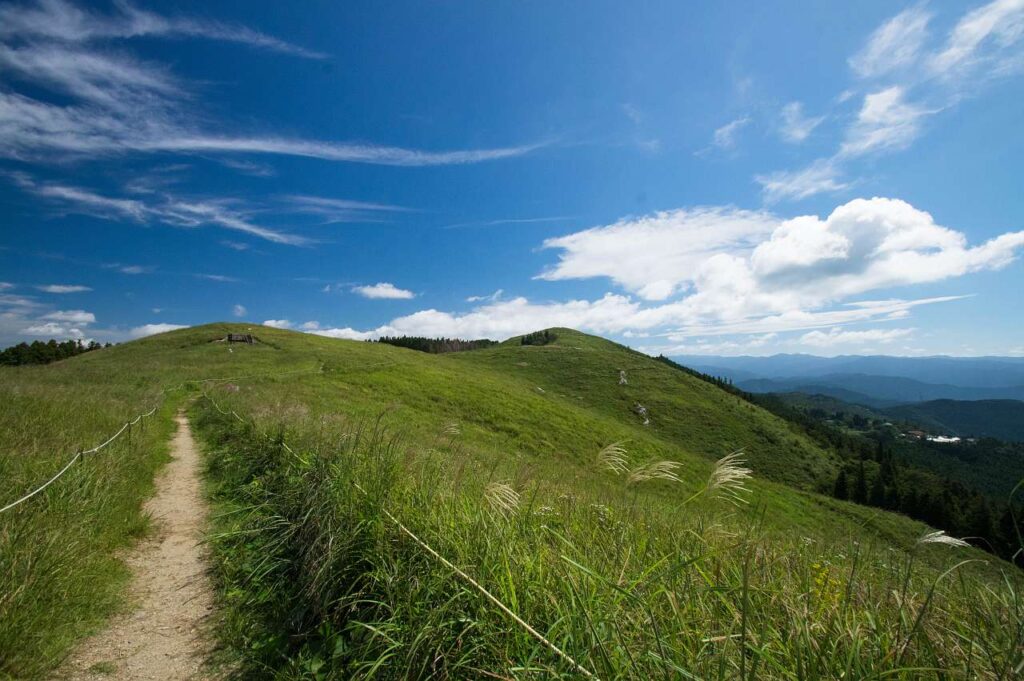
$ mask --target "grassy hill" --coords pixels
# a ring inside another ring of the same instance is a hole
[[[208,452],[210,493],[217,507],[212,534],[214,569],[221,588],[223,654],[242,678],[577,677],[580,666],[604,678],[821,678],[878,676],[919,679],[927,668],[982,678],[1005,678],[1020,661],[1023,637],[1020,572],[972,549],[916,542],[928,528],[909,519],[816,495],[813,489],[834,476],[836,457],[799,434],[789,424],[705,382],[608,341],[561,328],[547,345],[522,345],[518,338],[492,348],[444,356],[253,326],[259,344],[230,346],[213,340],[247,325],[216,324],[168,333],[41,367],[0,369],[0,501],[5,502],[49,477],[78,445],[99,442],[128,417],[159,404],[153,425],[95,466],[76,468],[43,494],[0,518],[0,674],[16,678],[44,675],[70,643],[115,610],[125,574],[112,554],[146,529],[139,511],[176,407],[187,403]],[[428,545],[534,627],[549,643],[540,642],[418,542]],[[714,460],[741,448],[754,477],[729,484],[730,469]],[[942,575],[963,559],[975,561],[956,568],[957,579]],[[244,423],[220,410],[237,410]]]

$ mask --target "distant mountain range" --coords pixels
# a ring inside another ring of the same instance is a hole
[[[794,354],[764,357],[682,356],[672,359],[704,373],[730,379],[737,387],[752,392],[797,392],[828,395],[848,402],[876,407],[885,407],[936,400],[1024,400],[1024,358],[1008,357],[981,357],[975,358],[937,357],[845,356],[831,358]]]

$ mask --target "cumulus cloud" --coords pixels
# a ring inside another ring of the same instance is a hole
[[[279,329],[289,329],[293,327],[293,323],[286,319],[271,319],[263,321],[263,325],[266,326]]]
[[[373,331],[365,332],[358,331],[349,327],[339,328],[322,328],[318,327],[306,330],[313,334],[332,338],[348,340],[358,340],[363,341],[378,338],[381,334]]]
[[[166,323],[155,323],[153,324],[148,324],[132,328],[128,334],[133,338],[140,338],[184,328],[187,328],[187,325],[183,325]]]
[[[311,321],[302,328],[338,337],[362,339],[386,335],[410,335],[505,338],[540,328],[566,326],[607,334],[650,334],[682,344],[689,338],[808,331],[858,323],[906,318],[914,308],[962,299],[956,295],[925,298],[861,298],[873,291],[892,290],[959,277],[972,272],[1002,268],[1014,260],[1024,245],[1024,231],[1010,232],[971,246],[962,232],[937,224],[931,215],[900,200],[874,198],[849,201],[824,218],[812,215],[787,219],[728,208],[671,211],[586,230],[545,242],[545,247],[561,249],[559,262],[540,276],[547,279],[609,278],[640,297],[609,293],[599,299],[541,303],[522,298],[487,300],[466,313],[430,309],[399,317],[375,329],[323,329]]]
[[[49,293],[61,294],[83,292],[91,291],[92,288],[82,285],[49,284],[36,286],[38,290]]]
[[[84,333],[81,329],[54,322],[45,322],[32,325],[22,330],[23,334],[35,336],[43,336],[58,339],[80,339],[84,338]]]
[[[886,344],[906,338],[912,334],[914,330],[910,328],[880,329],[872,329],[853,331],[834,327],[825,331],[817,330],[806,333],[800,337],[799,342],[805,345],[822,348],[827,348],[845,345],[863,345]]]
[[[82,310],[60,310],[44,315],[43,319],[80,325],[90,324],[95,322],[96,318],[93,313]]]
[[[647,300],[664,300],[680,289],[692,284],[702,263],[717,254],[741,252],[752,249],[770,232],[778,221],[769,214],[726,207],[706,207],[662,212],[638,218],[625,219],[608,226],[597,227],[544,241],[543,248],[561,250],[558,263],[537,277],[548,280],[560,280],[607,276],[623,287]]]
[[[381,282],[373,285],[356,286],[352,288],[353,292],[366,298],[375,299],[411,299],[415,297],[415,293],[411,291],[398,288],[393,284],[386,282]]]

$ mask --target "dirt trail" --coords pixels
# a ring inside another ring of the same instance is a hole
[[[116,618],[108,629],[84,641],[56,677],[78,680],[105,679],[156,679],[172,681],[209,678],[203,669],[203,662],[210,647],[205,625],[213,604],[212,591],[206,571],[204,551],[200,543],[207,511],[201,493],[199,474],[199,454],[186,417],[180,413],[177,418],[178,428],[172,444],[172,458],[156,480],[156,495],[145,504],[157,525],[155,536],[133,551],[127,561],[134,575],[129,594],[132,610]]]

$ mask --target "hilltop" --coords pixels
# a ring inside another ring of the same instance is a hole
[[[974,645],[987,651],[992,670],[1016,662],[1004,579],[1019,580],[1015,569],[973,549],[954,549],[982,561],[961,567],[961,574],[991,590],[993,602],[969,600],[935,579],[952,564],[949,546],[915,544],[929,528],[902,516],[843,502],[815,492],[834,478],[840,459],[788,422],[710,383],[605,339],[559,328],[482,349],[439,356],[384,344],[340,340],[247,324],[213,324],[174,331],[43,366],[1,370],[0,451],[21,453],[0,461],[0,489],[5,500],[52,474],[78,443],[99,441],[127,417],[156,405],[163,430],[148,430],[133,443],[140,469],[125,477],[120,456],[80,474],[100,476],[94,485],[72,476],[55,484],[51,495],[0,519],[1,584],[19,597],[0,606],[0,648],[8,674],[38,675],[76,637],[116,606],[119,579],[111,549],[129,542],[147,480],[161,460],[158,444],[177,406],[187,404],[207,449],[208,485],[217,509],[212,553],[224,611],[219,631],[235,665],[251,674],[297,676],[329,668],[337,679],[364,676],[388,659],[400,678],[532,668],[561,674],[571,669],[532,638],[508,633],[509,621],[393,524],[399,521],[600,675],[642,678],[676,668],[707,674],[757,659],[766,676],[779,676],[814,648],[817,676],[860,675],[894,669],[894,650],[903,647],[907,665],[964,667],[966,657],[942,663],[921,636],[941,637],[973,608],[986,633]],[[909,600],[938,584],[935,628],[901,632]],[[718,491],[716,460],[739,450],[753,476]],[[69,607],[47,609],[30,620],[7,617],[57,584]],[[60,542],[40,543],[6,523],[35,524],[53,537],[75,536],[74,556]],[[124,496],[124,518],[107,518],[100,501],[114,488]],[[40,565],[42,577],[18,583],[9,557]],[[58,572],[71,560],[102,576],[90,579]],[[255,335],[253,345],[220,342],[229,332]],[[891,562],[892,550],[912,558]],[[869,612],[876,630],[862,628]]]

